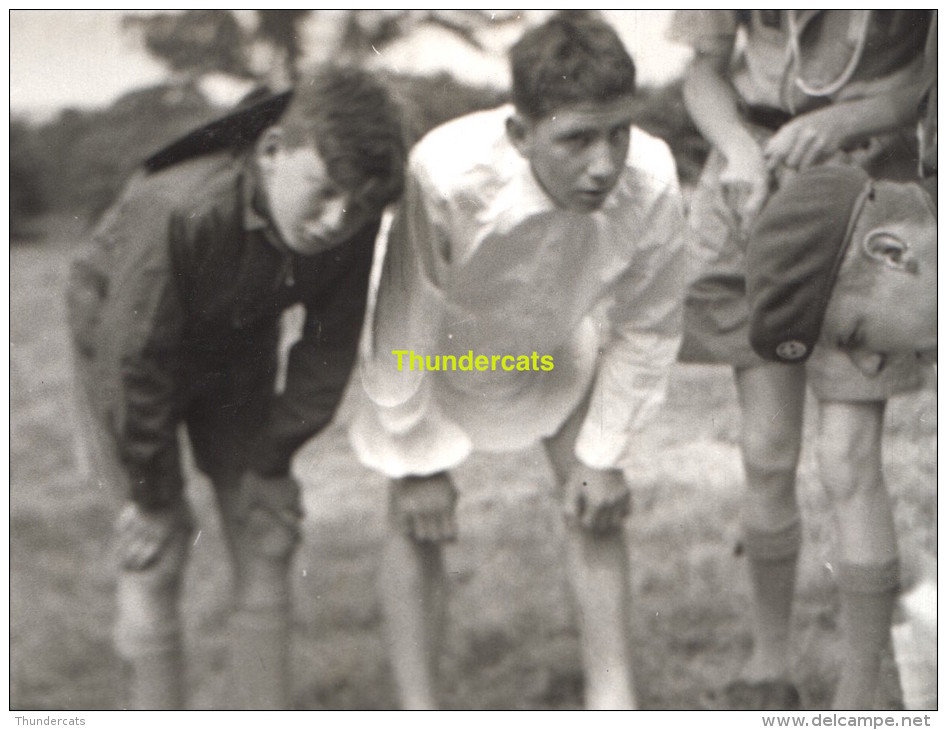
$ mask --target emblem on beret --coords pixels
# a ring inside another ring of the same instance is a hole
[[[779,344],[776,349],[776,354],[783,360],[788,360],[793,361],[803,358],[807,353],[808,349],[805,344],[797,340],[788,340]]]

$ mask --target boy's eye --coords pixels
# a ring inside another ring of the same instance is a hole
[[[629,128],[625,126],[615,127],[610,133],[609,138],[611,144],[616,145],[622,143],[628,139],[630,132]]]
[[[570,146],[582,148],[590,144],[594,138],[593,134],[589,132],[577,131],[566,135],[563,137],[563,141]]]

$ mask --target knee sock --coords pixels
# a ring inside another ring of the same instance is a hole
[[[872,710],[874,704],[879,675],[881,653],[889,641],[892,617],[899,585],[899,567],[896,559],[883,564],[863,565],[842,562],[837,566],[840,595],[840,620],[843,637],[843,649],[840,678],[833,702],[833,708],[841,710]]]
[[[239,609],[231,616],[231,663],[234,709],[281,710],[290,709],[289,664],[289,616],[287,607],[274,607],[263,609]]]
[[[801,541],[801,528],[798,518],[772,532],[744,526],[743,541],[753,593],[754,659],[748,669],[750,676],[745,679],[756,680],[784,678],[788,671],[787,662],[792,605],[795,583],[797,562]]]

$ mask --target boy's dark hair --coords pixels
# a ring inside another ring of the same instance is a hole
[[[594,11],[560,11],[544,23],[526,32],[510,51],[512,74],[512,99],[519,112],[532,119],[539,119],[564,106],[585,102],[608,102],[635,92],[635,66],[624,45],[613,28]]]
[[[314,145],[322,158],[333,181],[346,189],[359,191],[363,201],[382,206],[399,198],[403,189],[406,151],[400,111],[382,84],[368,73],[354,67],[338,66],[324,66],[300,80],[288,109],[279,123],[289,146]]]

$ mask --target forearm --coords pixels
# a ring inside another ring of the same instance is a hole
[[[174,382],[168,368],[148,359],[134,359],[126,362],[122,372],[124,399],[118,443],[121,460],[129,478],[130,498],[144,510],[149,511],[165,508],[175,501],[183,489],[183,483],[173,401]]]
[[[580,429],[575,448],[576,458],[586,466],[605,471],[620,468],[634,432],[646,425],[663,403],[672,365],[679,343],[679,337],[672,335],[642,334],[638,338],[613,345],[603,358],[592,394],[587,415]]]
[[[853,145],[875,135],[892,132],[914,123],[917,118],[917,108],[924,89],[918,84],[909,84],[889,93],[873,97],[841,102],[816,113],[833,116],[841,130],[841,146],[845,147]]]
[[[584,464],[601,469],[612,469],[619,467],[632,432],[644,425],[662,402],[671,367],[675,359],[681,337],[683,304],[688,255],[685,247],[683,208],[678,188],[676,183],[661,191],[642,226],[648,232],[637,242],[626,273],[615,283],[613,304],[608,313],[610,337],[604,353],[600,358],[597,376],[588,411],[576,442],[575,454]]]
[[[736,90],[724,75],[726,61],[721,58],[698,54],[687,69],[683,87],[684,100],[694,124],[705,138],[728,159],[735,157],[743,148],[759,146],[742,120],[739,110],[739,101]]]
[[[902,127],[916,118],[917,103],[921,92],[919,85],[911,82],[896,91],[874,96],[836,102],[830,105],[798,116],[785,124],[766,142],[765,151],[768,168],[775,171],[783,167],[800,170],[829,158],[838,151],[853,149],[860,143],[877,135],[887,133]]]

